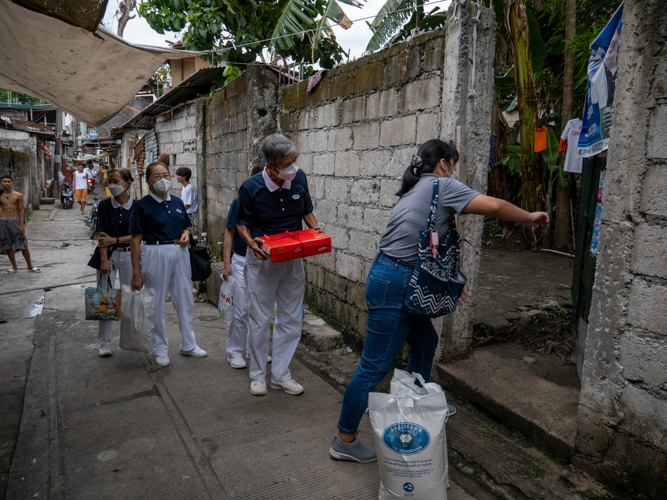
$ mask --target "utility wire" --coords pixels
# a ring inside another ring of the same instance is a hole
[[[227,47],[219,49],[213,49],[209,51],[218,54],[224,51],[230,50],[280,39],[298,35],[306,34],[315,31],[314,29],[308,29],[279,36],[241,44],[232,43],[234,47]],[[384,13],[382,16],[387,16],[396,13],[410,10],[414,10],[414,6]],[[378,13],[377,15],[351,20],[352,23],[356,22],[376,18],[380,16]],[[425,2],[423,6],[448,2],[451,0],[436,0],[431,2]],[[331,26],[340,26],[340,23],[336,22],[334,23],[330,23]],[[209,52],[208,50],[203,52]]]

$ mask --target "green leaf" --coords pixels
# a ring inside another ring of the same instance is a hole
[[[542,38],[540,25],[531,8],[527,6],[526,9],[530,39],[530,46],[532,57],[533,72],[536,73],[541,70],[545,62],[547,54],[547,48]]]
[[[387,0],[377,14],[370,26],[373,34],[366,48],[366,52],[373,52],[385,46],[395,33],[409,20],[413,13],[413,10],[405,10],[418,4],[423,6],[423,0]]]
[[[559,155],[558,150],[558,139],[552,127],[548,127],[547,132],[547,148],[542,152],[542,156],[547,166],[550,167],[557,164]]]
[[[305,3],[305,0],[288,0],[280,11],[273,30],[270,34],[268,38],[274,39],[269,45],[278,49],[289,50],[295,45],[292,37],[278,38],[279,37],[303,31],[312,23],[312,17],[308,17],[303,11],[313,14],[311,7]]]

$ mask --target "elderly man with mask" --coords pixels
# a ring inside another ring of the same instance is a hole
[[[277,316],[273,334],[271,388],[281,389],[288,394],[297,395],[303,392],[303,387],[291,378],[289,366],[301,336],[302,324],[302,308],[305,286],[305,276],[301,259],[290,260],[278,263],[271,263],[262,247],[261,237],[302,229],[302,219],[309,228],[318,230],[305,173],[298,169],[296,147],[288,138],[280,134],[273,134],[266,139],[263,148],[266,165],[261,175],[252,176],[243,183],[239,191],[238,232],[248,246],[245,268],[249,321],[249,337],[251,393],[258,396],[266,394],[266,378],[269,344],[269,324],[275,302],[277,306]]]

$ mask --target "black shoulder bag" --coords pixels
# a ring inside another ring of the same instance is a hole
[[[420,235],[419,252],[418,259],[408,284],[405,305],[413,315],[432,318],[448,314],[455,310],[467,280],[459,268],[460,246],[461,239],[452,222],[446,234],[438,243],[437,251],[434,256],[430,246],[431,234],[435,229],[435,216],[437,212],[439,184],[437,178],[433,184],[433,192],[427,227]]]
[[[192,235],[190,235],[190,245],[189,249],[191,266],[192,281],[202,281],[208,278],[212,272],[209,252],[204,246],[195,246],[193,240]]]

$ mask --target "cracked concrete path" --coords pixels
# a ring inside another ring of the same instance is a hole
[[[368,499],[377,498],[379,485],[378,464],[360,465],[335,461],[328,454],[343,395],[295,359],[291,366],[293,377],[305,387],[305,394],[295,397],[272,389],[264,398],[250,395],[248,370],[233,370],[225,361],[226,324],[217,316],[217,309],[208,303],[196,303],[194,328],[199,344],[209,352],[209,357],[198,359],[178,355],[179,336],[175,311],[167,306],[167,325],[171,346],[171,366],[150,373],[152,357],[118,349],[118,326],[114,326],[112,337],[113,357],[97,357],[97,322],[84,321],[83,288],[95,279],[85,264],[94,244],[87,239],[87,230],[74,211],[58,211],[51,222],[38,211],[28,230],[35,265],[53,264],[41,275],[16,274],[26,282],[3,280],[0,292],[0,306],[10,310],[10,322],[0,326],[2,380],[17,377],[13,393],[0,391],[9,413],[0,413],[8,431],[22,419],[7,485],[7,500],[35,498],[100,499],[166,498],[171,499]],[[22,314],[32,311],[41,291],[45,295],[43,309],[37,317],[20,319]],[[51,236],[52,226],[68,238],[55,238],[56,243],[65,240],[73,245],[57,250]],[[454,484],[449,491],[450,500],[472,499]],[[368,444],[373,440],[368,421],[364,416],[361,436]]]

